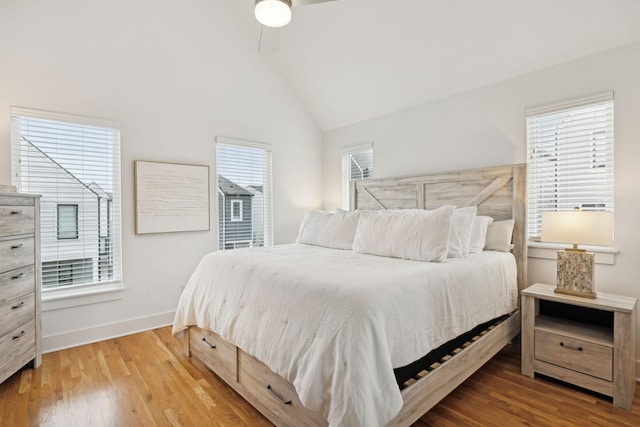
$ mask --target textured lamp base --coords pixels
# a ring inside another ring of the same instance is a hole
[[[570,250],[564,251],[562,250],[557,252],[557,287],[553,292],[595,299],[597,296],[594,290],[594,271],[595,257],[594,253],[582,251]]]

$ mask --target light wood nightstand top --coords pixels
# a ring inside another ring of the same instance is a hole
[[[522,291],[522,295],[532,296],[541,299],[563,303],[567,303],[578,306],[608,311],[614,311],[627,313],[631,313],[636,305],[637,298],[617,295],[601,292],[597,292],[597,298],[593,299],[561,294],[554,292],[555,286],[540,283],[536,283]]]

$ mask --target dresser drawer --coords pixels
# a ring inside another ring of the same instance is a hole
[[[258,407],[275,425],[280,426],[318,425],[327,424],[320,412],[310,410],[304,407],[300,401],[293,385],[272,371],[265,365],[243,351],[239,351],[238,369],[238,377],[241,393],[253,406]]]
[[[0,273],[0,305],[6,302],[35,291],[35,270],[33,265],[28,266],[2,273]]]
[[[220,377],[228,383],[235,383],[237,380],[237,350],[236,346],[225,341],[216,334],[212,332],[199,328],[191,327],[189,332],[190,346],[190,352],[204,363]]]
[[[22,234],[33,234],[35,227],[35,210],[34,206],[0,206],[0,236],[6,236]]]
[[[35,358],[35,321],[33,320],[12,330],[0,337],[0,371],[4,370],[5,365],[8,365],[25,353],[32,352],[33,356],[28,359]]]
[[[0,272],[11,270],[25,266],[34,264],[34,240],[33,236],[28,238],[25,238],[0,241]]]
[[[547,362],[562,367],[609,381],[613,381],[613,349],[609,346],[597,344],[544,331],[536,330],[535,333],[534,355],[535,359]]]
[[[35,293],[31,293],[24,296],[4,303],[0,305],[0,319],[2,320],[0,323],[0,335],[2,335],[13,329],[34,319],[35,317]]]

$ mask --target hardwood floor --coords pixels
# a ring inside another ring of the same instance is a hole
[[[199,362],[183,355],[183,344],[170,335],[170,328],[159,329],[43,355],[43,365],[37,370],[23,369],[0,385],[0,425],[5,426],[204,426],[271,426],[268,421]],[[615,407],[606,398],[544,378],[531,379],[520,375],[519,355],[504,350],[414,425],[423,426],[640,426],[640,393],[636,392],[633,409],[629,412]]]

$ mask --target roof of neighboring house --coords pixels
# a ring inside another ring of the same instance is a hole
[[[252,193],[239,185],[221,175],[218,175],[218,186],[222,192],[226,195],[233,196],[253,196],[253,193]]]
[[[55,160],[31,141],[23,136],[20,138],[25,141],[38,152],[42,154],[45,158],[51,162],[57,167],[63,171],[80,184],[87,189],[99,197],[101,197],[96,190],[82,181],[67,169]],[[100,190],[110,198],[110,195],[103,190],[99,185],[93,182]]]
[[[265,192],[264,191],[263,186],[253,185],[249,185],[251,186],[247,186],[246,189],[254,194],[259,193],[261,194]]]
[[[87,187],[89,188],[101,197],[103,197],[110,200],[112,199],[112,193],[109,193],[104,190],[101,186],[94,181],[92,181]]]

